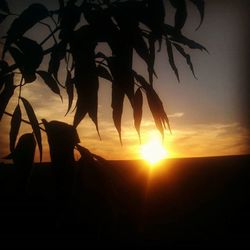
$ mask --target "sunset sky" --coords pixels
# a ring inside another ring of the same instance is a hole
[[[250,4],[248,0],[235,1],[231,0],[207,0],[204,21],[199,30],[195,31],[199,23],[199,14],[192,4],[189,5],[189,14],[187,22],[183,30],[183,34],[205,46],[210,54],[196,50],[185,50],[190,53],[196,75],[199,80],[195,79],[186,64],[185,60],[175,53],[176,64],[179,70],[180,78],[180,83],[178,83],[169,65],[165,45],[157,55],[156,70],[158,77],[155,81],[155,88],[163,102],[170,120],[172,135],[166,130],[164,144],[171,157],[192,157],[245,154],[250,152],[249,100],[250,96],[249,82],[250,76],[250,52],[249,10]],[[140,145],[138,137],[133,125],[133,116],[131,108],[126,101],[122,122],[122,129],[123,147],[119,142],[119,138],[112,121],[111,96],[111,84],[101,79],[99,94],[99,127],[102,140],[100,141],[96,132],[95,127],[91,120],[87,117],[81,122],[77,129],[81,140],[81,144],[94,153],[102,156],[107,159],[140,159]],[[55,96],[38,78],[37,82],[23,89],[23,96],[31,102],[39,119],[58,120],[72,123],[74,112],[66,116],[67,104],[66,94],[62,105],[60,98]],[[142,144],[156,137],[162,140],[155,126],[144,95],[143,119],[141,126]],[[0,123],[0,158],[9,153],[8,137],[10,122],[10,118],[5,115]],[[12,11],[18,13],[25,7],[34,2],[46,3],[48,1],[8,0],[9,5]],[[134,58],[135,69],[145,75],[146,66],[140,59]],[[43,132],[44,161],[49,161],[48,147],[46,136]],[[171,22],[173,16],[170,6],[166,3],[166,20]],[[12,98],[6,110],[12,113],[16,104],[17,98]],[[20,135],[31,130],[30,126],[22,124]],[[0,34],[5,33],[8,21],[14,20],[10,18],[0,28]],[[33,30],[29,35],[37,38],[37,30]],[[49,1],[53,9],[58,1]],[[36,161],[40,156],[36,154]],[[42,65],[45,69],[48,65]]]

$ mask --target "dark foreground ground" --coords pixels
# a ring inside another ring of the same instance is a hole
[[[218,247],[250,249],[250,241],[250,156],[232,156],[230,157],[198,158],[188,159],[169,159],[150,171],[143,162],[133,161],[115,161],[111,162],[108,170],[111,174],[109,176],[115,184],[115,190],[119,197],[111,202],[115,208],[119,207],[119,213],[111,212],[100,207],[99,211],[90,204],[90,199],[82,198],[80,210],[75,203],[68,207],[63,203],[58,202],[55,196],[55,187],[50,166],[46,164],[35,166],[29,186],[28,193],[20,196],[15,183],[15,167],[11,165],[1,165],[0,170],[0,246],[11,246],[36,248],[59,247],[78,247],[83,248],[94,247],[107,248],[114,247],[118,249],[122,248],[163,247],[189,247],[202,249]],[[105,222],[99,223],[100,217]]]

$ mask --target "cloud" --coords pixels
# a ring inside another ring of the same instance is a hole
[[[180,112],[176,113],[168,115],[169,118],[179,118],[184,116],[184,113]]]

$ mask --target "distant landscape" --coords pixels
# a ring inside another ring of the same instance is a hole
[[[250,155],[176,159],[168,159],[153,167],[149,167],[142,161],[108,161],[104,171],[104,176],[112,182],[117,196],[115,201],[111,196],[109,206],[98,209],[90,201],[90,197],[84,198],[80,207],[85,208],[85,212],[79,210],[75,202],[68,210],[60,210],[55,197],[55,187],[49,163],[35,164],[31,176],[26,195],[18,196],[18,189],[15,183],[15,166],[8,164],[0,164],[0,221],[0,244],[15,245],[29,247],[66,246],[70,247],[83,246],[102,247],[106,246],[118,248],[128,246],[138,247],[155,246],[228,247],[246,248],[250,247],[250,204],[249,200],[250,182]],[[91,221],[95,212],[104,221],[101,225],[98,219]],[[119,209],[119,213],[113,215],[110,210],[112,206]],[[97,223],[100,229],[96,228]]]

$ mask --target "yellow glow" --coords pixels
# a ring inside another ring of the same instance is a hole
[[[169,156],[169,152],[165,149],[160,139],[158,138],[152,138],[145,144],[141,146],[140,153],[142,158],[152,165],[153,165]]]

